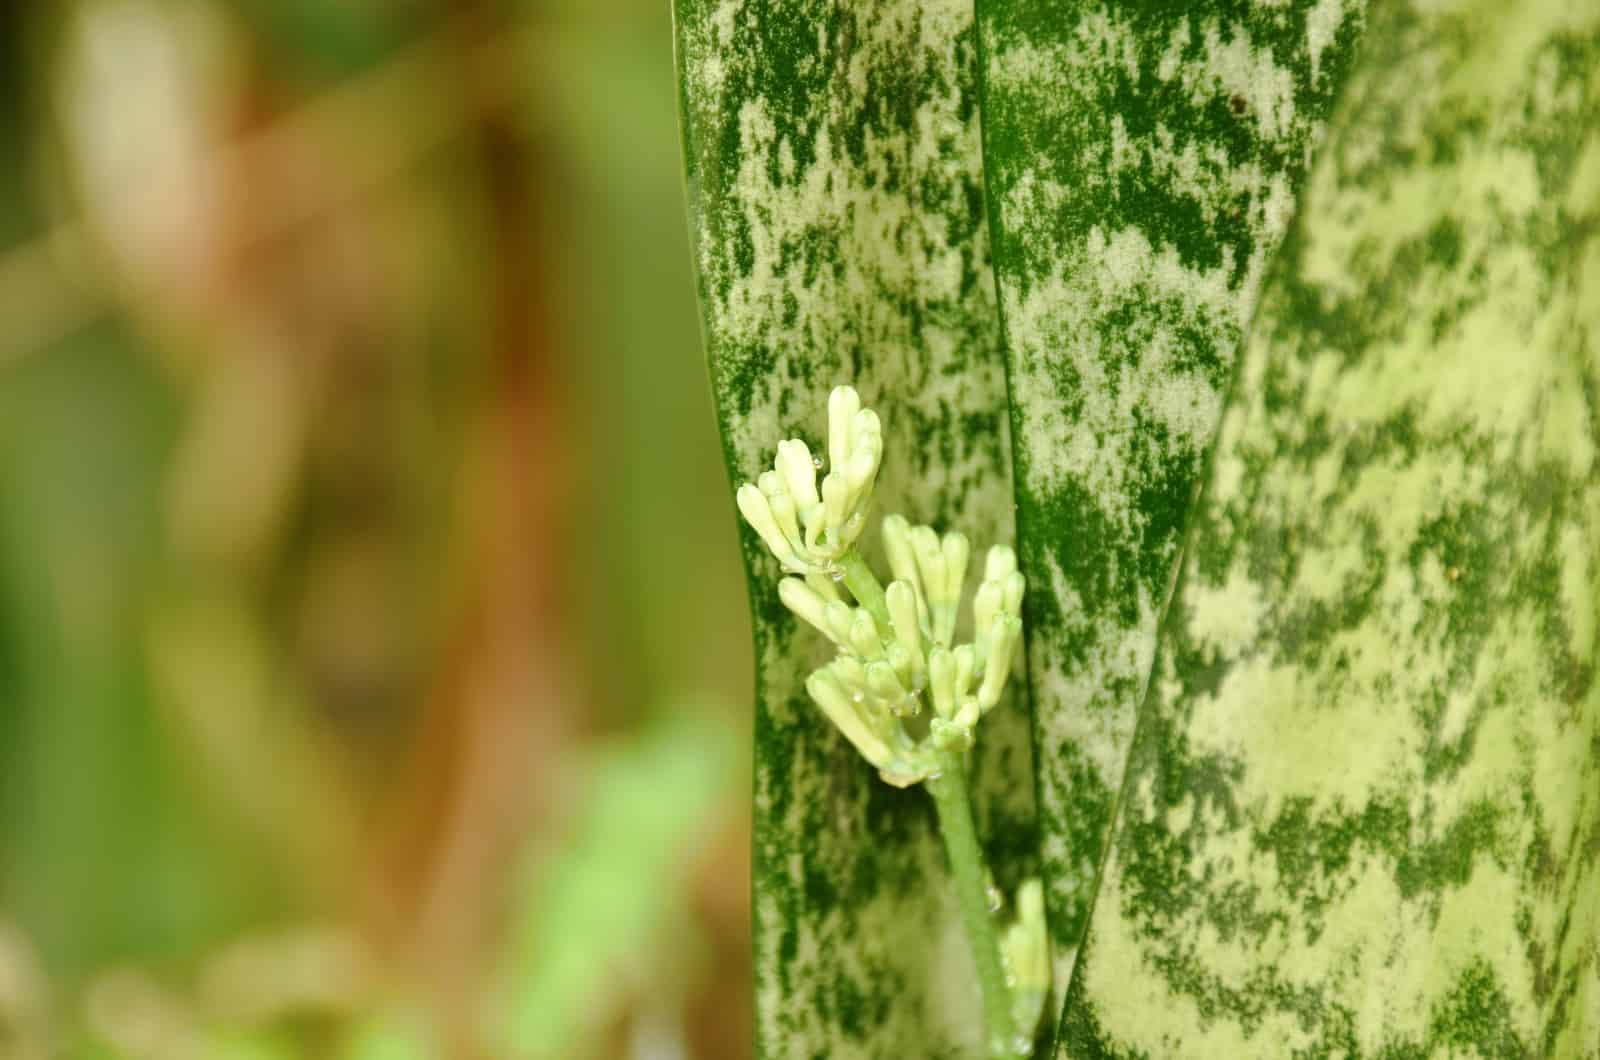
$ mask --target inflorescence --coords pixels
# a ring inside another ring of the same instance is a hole
[[[865,525],[873,487],[883,452],[881,424],[876,412],[862,408],[854,388],[838,387],[830,394],[828,452],[831,471],[822,480],[820,494],[815,477],[821,466],[802,439],[780,441],[773,469],[762,474],[756,484],[744,484],[736,494],[740,511],[788,572],[805,575],[837,573],[839,561],[855,543]]]
[[[883,451],[881,422],[850,387],[837,387],[829,398],[829,468],[818,490],[816,479],[820,467],[803,440],[780,441],[773,469],[738,490],[739,510],[790,574],[778,586],[783,605],[834,642],[838,655],[806,680],[807,691],[826,715],[888,782],[904,788],[938,772],[936,752],[962,750],[972,746],[974,727],[1000,700],[1021,635],[1020,607],[1025,585],[1012,549],[999,544],[988,551],[981,581],[972,600],[973,635],[971,641],[953,645],[971,552],[969,540],[957,531],[942,535],[892,514],[882,521],[882,540],[893,578],[878,601],[845,575],[868,514]],[[921,716],[925,697],[933,706],[924,738],[913,737],[904,720]],[[839,588],[857,597],[852,605]]]
[[[785,569],[778,596],[789,610],[825,635],[838,650],[834,659],[812,673],[804,683],[812,699],[886,782],[902,788],[927,780],[939,804],[943,830],[953,774],[959,818],[967,819],[968,849],[950,848],[951,859],[981,865],[981,851],[972,843],[962,755],[973,746],[975,724],[999,703],[1022,635],[1020,612],[1025,583],[1010,547],[990,547],[971,606],[971,641],[954,643],[971,554],[969,539],[956,531],[943,534],[891,514],[882,521],[882,542],[893,578],[884,589],[855,548],[866,523],[883,454],[882,423],[850,387],[840,386],[829,395],[828,471],[817,486],[822,463],[799,438],[779,441],[773,468],[737,490],[738,509]],[[1040,883],[1028,879],[1017,892],[1017,917],[997,939],[989,927],[969,925],[975,953],[990,952],[995,973],[985,990],[994,1056],[1028,1056],[1050,983],[1049,954]],[[924,699],[931,703],[931,717],[923,714]],[[966,899],[982,905],[982,894]]]

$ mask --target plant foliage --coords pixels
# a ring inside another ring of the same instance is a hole
[[[1191,501],[1264,271],[1288,224],[1308,161],[1362,26],[1363,0],[1251,6],[1217,1],[1179,5],[982,0],[980,14],[986,173],[1011,385],[1020,544],[1029,585],[1029,662],[1036,712],[1041,819],[1058,982],[1066,982],[1084,925],[1154,650],[1157,618],[1169,590]]]
[[[818,422],[829,386],[851,381],[884,413],[886,506],[1002,541],[1014,537],[1029,586],[1026,621],[1033,755],[1024,708],[997,711],[996,739],[978,763],[984,831],[1006,887],[1036,863],[1045,879],[1063,1012],[1057,1056],[1599,1056],[1600,689],[1595,688],[1600,165],[1600,8],[1552,0],[1292,0],[1276,3],[884,2],[676,0],[684,134],[708,351],[731,477],[753,479],[788,431]],[[975,995],[925,811],[872,779],[815,714],[799,683],[820,660],[772,594],[772,563],[746,534],[758,658],[756,868],[758,1046],[763,1056],[956,1056],[974,1049]]]
[[[773,462],[777,440],[822,425],[829,388],[848,382],[883,416],[886,463],[876,485],[878,508],[1003,544],[1013,539],[1008,405],[984,211],[972,9],[958,0],[843,5],[819,0],[743,3],[679,0],[676,17],[691,213],[714,393],[733,483],[752,481]],[[754,862],[758,1049],[763,1056],[967,1056],[982,1046],[976,982],[926,798],[881,784],[810,702],[801,682],[827,659],[825,648],[779,604],[777,565],[753,532],[745,531],[757,660]],[[1010,894],[1030,864],[1034,812],[1027,715],[1003,702],[986,725],[974,768],[980,831],[999,885]]]
[[[1600,1048],[1600,688],[1595,685],[1597,542],[1600,530],[1600,9],[1553,2],[1456,1],[1382,6],[1245,350],[1139,729],[1114,841],[1064,1021],[1063,1056],[1595,1057]]]

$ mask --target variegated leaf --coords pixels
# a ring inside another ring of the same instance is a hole
[[[980,0],[978,7],[984,57],[984,149],[1018,441],[1018,534],[1029,584],[1029,666],[1034,692],[1042,841],[1058,982],[1066,983],[1085,923],[1155,646],[1155,626],[1174,573],[1182,528],[1263,271],[1289,220],[1309,156],[1349,64],[1366,0],[1293,0],[1277,3],[1063,3],[1058,0]]]
[[[879,510],[964,530],[976,544],[1011,540],[1013,517],[1003,363],[984,218],[975,78],[976,42],[970,0],[676,0],[676,18],[692,217],[713,386],[733,479],[751,481],[771,460],[778,439],[797,433],[817,447],[830,386],[853,382],[885,420],[886,464],[878,482]],[[953,904],[927,797],[921,790],[893,791],[826,725],[802,688],[807,672],[826,658],[822,638],[796,624],[777,602],[777,566],[753,534],[746,534],[758,669],[754,862],[758,1051],[763,1057],[953,1057],[974,1055],[982,1035],[975,974]],[[1013,703],[984,721],[978,742],[980,824],[1002,887],[1010,888],[1032,856],[1032,779],[1026,714]]]
[[[1207,1],[1188,4],[980,0],[985,151],[996,259],[1010,363],[1021,551],[1029,583],[1028,654],[1035,705],[1042,838],[1058,981],[1066,982],[1088,911],[1154,650],[1157,618],[1174,574],[1182,528],[1263,271],[1286,229],[1312,148],[1347,69],[1366,0]]]
[[[1113,845],[1066,1007],[1060,1055],[1077,1058],[1600,1057],[1600,687],[1594,680],[1600,526],[1600,5],[1559,0],[1389,0],[1375,7],[1361,58],[1266,292],[1216,450],[1123,789]]]

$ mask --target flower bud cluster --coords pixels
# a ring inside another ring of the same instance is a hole
[[[792,575],[778,585],[783,604],[834,643],[838,656],[810,676],[805,685],[814,701],[887,782],[904,788],[938,772],[938,753],[969,749],[977,722],[999,702],[1021,635],[1020,607],[1025,585],[1010,547],[991,547],[972,603],[973,637],[968,643],[953,644],[971,555],[969,539],[954,532],[943,535],[893,514],[882,522],[883,541],[893,578],[878,600],[847,601],[832,578],[860,534],[881,455],[881,423],[850,388],[840,387],[830,397],[830,455],[835,469],[825,478],[820,500],[814,486],[815,467],[802,441],[781,442],[774,470],[739,491],[740,511]],[[923,736],[914,736],[905,721],[921,716],[925,699],[932,707]]]
[[[757,483],[742,485],[737,493],[738,509],[787,571],[798,574],[834,573],[839,559],[853,546],[865,525],[873,486],[881,461],[883,446],[881,424],[875,411],[862,408],[855,389],[838,386],[829,398],[829,470],[818,487],[816,476],[822,465],[800,438],[780,441],[773,470],[761,474]]]

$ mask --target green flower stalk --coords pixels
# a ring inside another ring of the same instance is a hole
[[[817,485],[821,464],[799,438],[779,441],[773,469],[737,490],[738,509],[789,574],[778,584],[782,604],[834,644],[837,657],[808,676],[806,689],[823,713],[887,783],[900,788],[924,782],[933,797],[983,996],[989,1053],[993,1057],[1027,1056],[1049,987],[1050,965],[1040,883],[1030,879],[1019,888],[1016,919],[1001,933],[990,904],[988,874],[975,833],[966,781],[966,752],[974,745],[976,724],[999,703],[1021,639],[1021,603],[1026,584],[1010,547],[991,546],[971,606],[971,640],[954,643],[973,549],[964,535],[911,524],[899,514],[885,517],[880,530],[892,578],[885,589],[855,547],[868,518],[883,451],[881,420],[850,387],[835,387],[829,398],[828,472]]]

